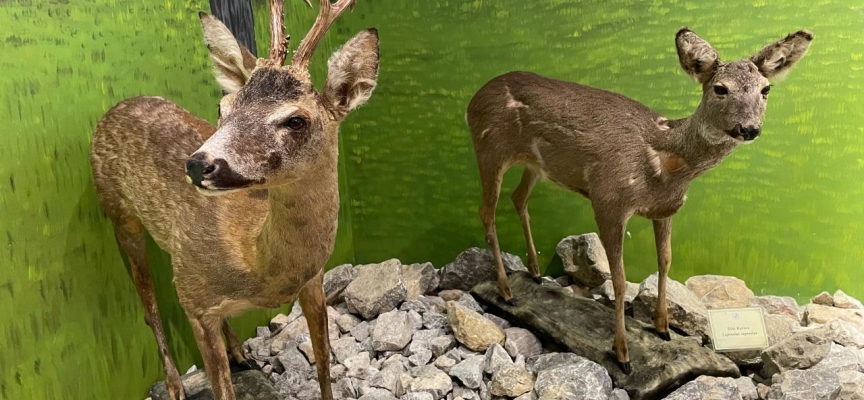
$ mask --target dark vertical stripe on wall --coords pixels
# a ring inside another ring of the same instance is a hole
[[[209,0],[212,13],[221,21],[225,24],[235,37],[257,57],[257,53],[254,32],[254,22],[252,8],[250,0]]]

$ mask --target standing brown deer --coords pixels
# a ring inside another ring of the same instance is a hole
[[[378,37],[376,29],[363,30],[332,55],[323,93],[316,92],[307,70],[312,54],[329,27],[356,0],[320,0],[321,10],[307,37],[302,41],[289,66],[283,67],[286,56],[282,0],[271,0],[271,48],[268,59],[256,59],[231,34],[221,22],[205,13],[200,14],[205,39],[219,84],[227,94],[221,100],[218,128],[160,97],[139,97],[122,101],[106,113],[94,131],[91,155],[95,184],[102,205],[131,264],[134,281],[145,310],[145,320],[153,330],[160,351],[171,399],[186,398],[166,344],[145,252],[145,228],[161,248],[171,254],[176,290],[191,324],[216,400],[234,400],[226,348],[219,331],[225,334],[232,357],[239,362],[246,360],[240,342],[225,318],[251,309],[276,307],[299,298],[310,328],[322,398],[331,399],[327,321],[322,285],[322,268],[333,251],[339,204],[337,176],[338,126],[348,113],[368,100],[376,85],[378,66]]]
[[[590,200],[610,265],[616,301],[615,355],[624,373],[631,371],[624,327],[624,302],[625,278],[622,247],[626,224],[634,214],[653,220],[659,267],[659,293],[654,325],[660,336],[670,341],[666,300],[666,279],[671,260],[671,217],[683,206],[686,191],[693,179],[715,166],[740,144],[751,142],[759,136],[770,86],[768,80],[786,72],[805,55],[813,36],[808,30],[801,30],[767,46],[750,58],[723,64],[712,47],[689,29],[681,28],[675,38],[680,63],[684,70],[703,86],[702,101],[692,116],[677,120],[668,120],[644,105],[622,95],[573,83],[549,79],[529,72],[513,72],[491,79],[471,100],[466,117],[472,136],[482,183],[481,219],[498,266],[497,283],[503,299],[515,305],[503,266],[494,220],[503,174],[515,163],[526,165],[521,182],[512,194],[512,200],[520,217],[527,244],[529,268],[536,280],[540,274],[527,211],[527,200],[536,181],[543,176],[569,190],[578,192]]]

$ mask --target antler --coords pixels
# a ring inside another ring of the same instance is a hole
[[[278,65],[283,65],[287,55],[289,36],[285,35],[284,14],[284,0],[269,0],[270,8],[270,46],[268,58],[274,61]],[[308,6],[313,7],[309,0],[303,0]]]
[[[331,0],[320,0],[321,9],[312,28],[302,41],[292,58],[291,67],[302,70],[306,69],[316,48],[325,34],[332,24],[346,9],[351,8],[352,10],[357,0],[340,0],[335,3],[331,3]]]

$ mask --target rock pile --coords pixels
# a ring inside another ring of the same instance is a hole
[[[338,266],[325,275],[331,349],[331,375],[335,398],[371,400],[588,399],[630,399],[628,393],[619,387],[620,372],[605,369],[603,360],[590,360],[573,353],[562,352],[559,343],[538,339],[518,317],[481,304],[469,291],[477,284],[494,279],[496,267],[490,251],[472,248],[459,255],[455,261],[437,270],[429,263],[405,265],[394,259],[379,264]],[[792,297],[756,296],[742,280],[732,277],[708,275],[692,277],[683,284],[670,279],[666,284],[671,328],[696,340],[673,335],[673,342],[683,340],[710,348],[711,339],[707,319],[708,309],[735,307],[762,307],[771,346],[763,350],[725,353],[719,358],[727,357],[740,368],[741,378],[704,376],[705,370],[692,371],[689,377],[661,395],[646,396],[630,391],[635,398],[698,399],[821,399],[864,400],[864,305],[841,291],[816,295],[809,304],[799,306]],[[289,315],[279,315],[243,345],[285,400],[320,399],[308,326],[298,306]],[[567,275],[556,279],[544,278],[543,286],[555,287],[557,291],[612,307],[615,299],[603,248],[595,234],[567,237],[557,247]],[[628,283],[625,299],[628,315],[650,323],[656,304],[658,279],[656,273],[638,284]],[[517,256],[504,254],[508,274],[527,270]]]

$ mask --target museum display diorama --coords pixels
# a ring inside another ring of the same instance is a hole
[[[856,184],[864,159],[860,21],[864,8],[846,3],[675,2],[303,0],[18,1],[0,3],[0,21],[6,22],[0,85],[4,97],[0,207],[7,248],[0,271],[0,399],[360,399],[364,400],[619,399],[864,399],[864,245],[864,188]]]

